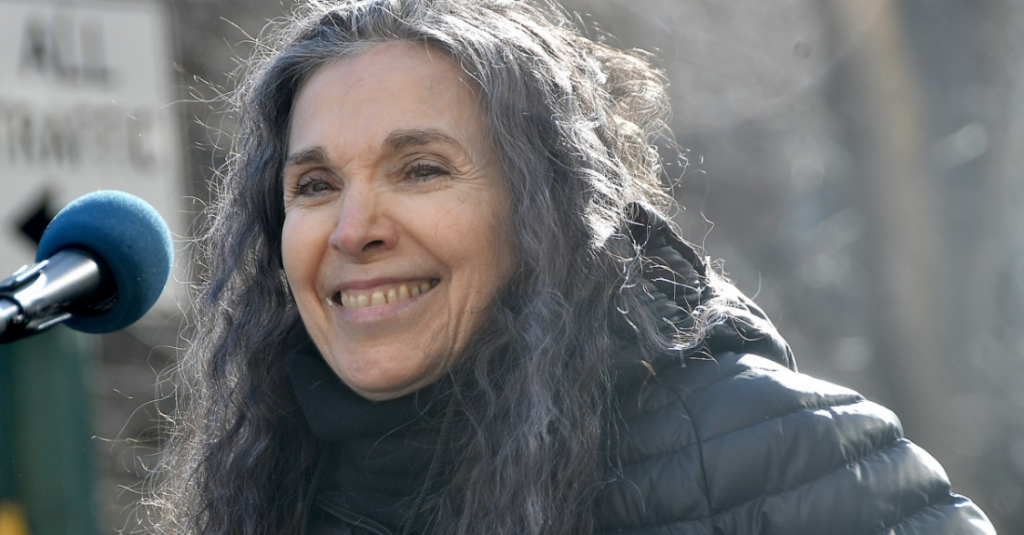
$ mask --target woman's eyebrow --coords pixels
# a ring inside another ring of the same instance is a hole
[[[308,164],[326,164],[329,160],[323,147],[317,146],[300,151],[289,156],[284,163],[285,170],[290,167]]]
[[[437,130],[399,130],[391,133],[384,141],[382,145],[385,151],[398,151],[410,147],[426,145],[434,143],[438,143],[450,145],[463,152],[467,152],[457,140]]]
[[[465,153],[465,148],[455,139],[439,131],[433,130],[402,130],[392,132],[381,145],[385,151],[395,152],[409,147],[420,146],[438,143],[451,146]],[[314,146],[295,153],[287,157],[284,164],[284,168],[309,164],[326,164],[330,162],[323,147],[319,146]]]

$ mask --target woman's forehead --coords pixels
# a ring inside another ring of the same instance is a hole
[[[431,139],[452,140],[475,152],[481,149],[478,145],[490,139],[473,80],[445,54],[430,46],[403,42],[393,42],[376,46],[358,55],[337,60],[316,70],[299,91],[292,112],[288,138],[289,156],[330,141],[340,146],[378,149],[401,143],[414,143],[428,134]],[[400,135],[410,132],[418,135]]]

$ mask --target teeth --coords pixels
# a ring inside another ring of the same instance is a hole
[[[404,283],[386,290],[376,290],[369,295],[365,294],[351,295],[340,291],[340,301],[343,307],[350,308],[362,308],[387,304],[407,300],[427,292],[438,284],[437,280],[426,280],[412,283]],[[329,304],[335,304],[338,299],[328,299]]]

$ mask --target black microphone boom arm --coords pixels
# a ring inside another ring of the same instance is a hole
[[[103,267],[86,251],[70,248],[59,251],[49,258],[31,265],[26,265],[11,276],[0,282],[0,343],[4,343],[43,331],[69,318],[80,311],[72,307],[84,300],[94,303],[109,300],[111,293],[108,288],[103,288]],[[87,313],[90,309],[82,309]]]

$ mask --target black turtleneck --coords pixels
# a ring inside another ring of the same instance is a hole
[[[336,376],[310,341],[288,354],[288,365],[293,387],[306,420],[315,436],[325,443],[326,458],[315,499],[319,503],[327,501],[335,507],[378,523],[396,533],[401,530],[425,481],[438,442],[448,397],[441,394],[451,389],[447,379],[404,397],[381,402],[373,402],[359,396]],[[429,485],[436,490],[438,481]]]

